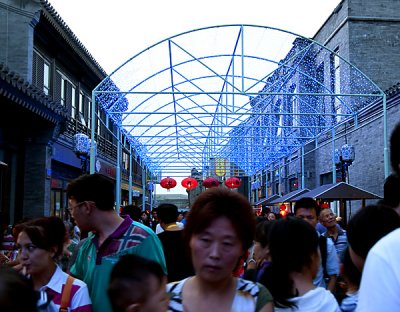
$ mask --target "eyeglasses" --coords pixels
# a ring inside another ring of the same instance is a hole
[[[84,202],[80,202],[75,205],[71,207],[68,207],[68,210],[71,214],[73,210],[78,207],[85,203],[87,201],[82,201]]]

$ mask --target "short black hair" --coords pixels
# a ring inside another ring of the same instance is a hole
[[[157,216],[160,222],[167,224],[171,223],[176,222],[179,214],[177,206],[173,204],[167,203],[163,203],[165,204],[160,204],[157,208]]]
[[[142,303],[146,301],[151,294],[149,294],[148,283],[148,278],[153,275],[158,279],[161,285],[163,281],[166,277],[159,263],[149,259],[133,254],[128,254],[120,257],[119,261],[115,265],[112,270],[108,287],[107,292],[114,312],[121,312],[125,311],[126,307],[134,303]]]
[[[382,202],[386,205],[395,208],[400,204],[400,178],[399,176],[395,174],[390,174],[386,179],[384,185],[384,198]]]
[[[74,198],[77,202],[90,201],[95,202],[96,207],[100,210],[106,211],[114,209],[115,197],[115,192],[114,184],[109,178],[97,173],[92,174],[85,174],[80,176],[74,180],[69,183],[67,187],[67,199]]]
[[[400,167],[399,169],[400,161],[400,123],[397,123],[392,131],[390,138],[390,159],[392,168],[395,173],[399,176],[400,176]]]
[[[316,201],[316,200],[310,197],[303,197],[295,202],[294,209],[294,214],[296,214],[296,211],[301,208],[308,209],[315,209],[317,217],[319,216],[321,210],[320,207]]]
[[[400,216],[390,207],[383,205],[369,205],[357,211],[349,221],[347,227],[347,236],[348,242],[354,252],[365,260],[368,253],[378,240],[392,231],[400,227]]]
[[[129,215],[133,221],[139,221],[141,217],[142,212],[141,208],[137,206],[132,204],[127,204],[129,205],[123,206],[122,205],[121,210],[120,215],[125,216],[125,215]]]

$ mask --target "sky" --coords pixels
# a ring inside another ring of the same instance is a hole
[[[209,26],[231,24],[247,24],[267,26],[289,31],[307,37],[313,37],[334,10],[341,0],[208,0],[197,1],[169,0],[115,0],[111,1],[99,0],[48,0],[72,31],[105,71],[110,74],[128,59],[152,45],[164,39],[183,32]],[[178,180],[178,185],[168,193],[187,194]],[[157,185],[157,195],[168,192]]]

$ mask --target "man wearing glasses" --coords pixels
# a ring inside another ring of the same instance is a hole
[[[107,288],[111,269],[123,254],[136,254],[160,263],[165,273],[167,273],[164,255],[162,246],[156,234],[149,228],[133,220],[128,216],[124,219],[119,216],[114,208],[114,185],[108,178],[96,173],[81,176],[70,182],[67,188],[67,195],[71,214],[81,231],[89,232],[88,237],[79,249],[70,273],[84,281],[88,286],[94,311],[112,311],[107,294]]]

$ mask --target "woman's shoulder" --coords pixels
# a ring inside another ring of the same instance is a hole
[[[186,281],[191,278],[189,277],[182,280],[173,282],[167,284],[167,293],[170,298],[169,304],[169,308],[176,312],[183,311],[182,296],[182,291],[183,287],[186,282]]]
[[[238,307],[246,307],[250,311],[258,311],[263,308],[267,303],[274,301],[272,296],[266,287],[259,283],[239,278],[238,277],[237,286],[237,292],[235,300],[235,305]]]
[[[266,287],[263,285],[257,282],[249,280],[242,278],[238,278],[237,285],[237,290],[247,292],[253,295],[257,295],[260,291],[262,291],[266,290]]]
[[[171,294],[180,294],[182,293],[182,289],[185,283],[190,277],[183,279],[179,281],[171,282],[167,284],[167,292]]]

